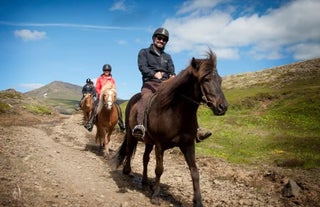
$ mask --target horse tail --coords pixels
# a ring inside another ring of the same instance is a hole
[[[130,112],[132,107],[141,97],[141,93],[136,93],[128,102],[125,111],[125,119],[126,133],[124,137],[124,139],[120,147],[119,147],[114,155],[111,160],[111,166],[116,169],[117,168],[121,165],[122,165],[126,158],[128,162],[130,160],[135,153],[138,141],[130,135],[131,131],[129,128],[129,120]]]
[[[128,140],[126,135],[125,135],[124,139],[121,145],[117,150],[113,156],[111,160],[111,164],[112,168],[117,169],[121,164],[122,166],[122,164],[126,157],[127,142]]]

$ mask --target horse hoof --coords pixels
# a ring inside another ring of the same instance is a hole
[[[155,205],[161,205],[161,201],[159,197],[154,197],[151,199],[151,203]]]
[[[123,168],[123,174],[128,175],[130,174],[131,170],[132,169]]]
[[[194,202],[193,205],[195,207],[203,207],[203,206],[202,202]]]

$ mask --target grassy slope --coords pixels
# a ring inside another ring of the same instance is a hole
[[[320,166],[320,74],[319,59],[311,63],[294,64],[289,67],[281,67],[274,70],[269,70],[253,73],[244,74],[226,78],[225,89],[225,94],[230,106],[227,114],[223,117],[214,117],[209,109],[201,107],[198,113],[199,122],[202,127],[205,127],[213,131],[213,136],[209,139],[197,145],[197,152],[203,154],[223,158],[230,161],[238,163],[260,164],[261,163],[274,164],[291,167],[298,166],[307,168]]]

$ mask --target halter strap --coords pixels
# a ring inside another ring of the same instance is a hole
[[[207,98],[202,85],[200,84],[201,91],[202,95],[202,99],[209,108],[209,104],[212,105],[213,105],[213,102],[209,101]]]

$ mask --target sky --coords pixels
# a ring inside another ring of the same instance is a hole
[[[192,57],[199,58],[204,58],[209,48],[217,54],[217,66],[220,76],[225,76],[261,70],[286,64],[320,57],[320,0],[165,0],[161,1],[133,0],[0,0],[0,90],[5,90],[11,88],[24,93],[48,84],[54,81],[61,81],[77,85],[84,86],[86,78],[91,78],[94,82],[102,72],[102,66],[107,63],[112,66],[112,75],[116,81],[119,98],[128,99],[140,90],[142,85],[141,74],[137,65],[137,55],[140,49],[149,47],[152,42],[152,33],[159,27],[164,27],[169,30],[170,38],[164,50],[172,56],[177,74],[188,66]]]

